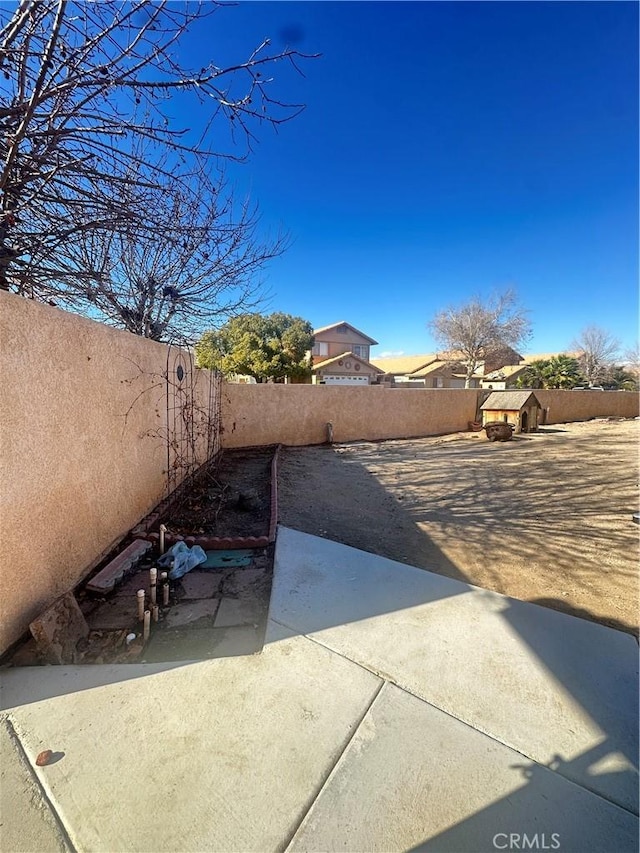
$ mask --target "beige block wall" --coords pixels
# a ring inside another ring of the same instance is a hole
[[[636,393],[628,392],[581,390],[535,390],[535,394],[543,409],[548,409],[546,423],[550,424],[588,420],[597,417],[617,417],[630,418],[637,417],[640,413],[639,408],[640,398]],[[545,423],[541,412],[539,423]]]
[[[340,386],[263,384],[245,386],[224,383],[222,393],[223,447],[255,446],[279,443],[287,445],[319,444],[327,440],[327,422],[332,422],[334,441],[370,440],[435,435],[468,429],[468,422],[475,420],[477,399],[482,392],[477,389],[435,389]],[[639,395],[628,392],[572,391],[535,391],[542,407],[549,407],[548,424],[584,420],[596,417],[638,417]]]
[[[59,595],[75,587],[94,560],[141,519],[164,496],[166,488],[166,445],[164,439],[167,347],[53,308],[0,291],[0,424],[0,501],[3,538],[0,560],[1,613],[0,654],[26,630],[30,622]],[[205,389],[209,372],[197,372],[197,383]]]
[[[317,386],[267,384],[248,386],[224,384],[222,394],[222,407],[224,430],[222,438],[223,447],[237,447],[278,443],[289,445],[319,444],[327,440],[327,422],[332,422],[334,441],[369,440],[433,435],[465,430],[476,414],[477,390],[437,390],[413,389],[410,393],[380,386]]]

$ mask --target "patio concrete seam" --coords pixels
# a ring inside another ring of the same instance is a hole
[[[398,681],[389,674],[373,668],[351,658],[339,651],[324,643],[316,637],[304,634],[292,627],[271,617],[272,621],[319,645],[331,653],[336,655],[363,669],[411,696],[443,713],[474,731],[483,735],[517,753],[525,760],[539,767],[556,774],[565,780],[610,804],[638,818],[638,812],[628,808],[616,801],[606,796],[601,792],[580,784],[570,777],[559,771],[541,763],[531,756],[524,753],[514,745],[500,738],[493,733],[479,726],[475,726],[466,720],[457,716],[449,710],[419,695]]]
[[[386,683],[382,678],[380,683],[371,700],[360,716],[350,736],[345,742],[338,756],[324,775],[324,777],[314,793],[308,801],[303,813],[298,820],[279,849],[282,853],[286,853],[308,815],[319,798],[331,780],[344,755],[348,752],[353,741],[360,729],[364,720],[371,710],[378,699]]]
[[[400,691],[435,709],[462,724],[472,731],[485,737],[521,756],[526,761],[530,762],[532,766],[556,775],[567,783],[598,798],[612,806],[625,812],[633,817],[638,819],[638,811],[634,811],[604,795],[604,794],[578,782],[570,777],[524,753],[514,746],[501,740],[489,732],[475,726],[424,698],[413,693],[408,689],[394,682],[390,679],[385,680]]]
[[[79,853],[72,840],[61,816],[54,805],[46,789],[43,785],[25,749],[9,715],[3,715],[10,741],[12,742],[33,783],[41,797],[43,802],[50,814],[53,820],[65,846],[69,849],[70,853]]]

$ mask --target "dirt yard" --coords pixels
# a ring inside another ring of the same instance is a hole
[[[279,482],[279,522],[286,526],[327,538],[524,600],[530,601],[638,634],[638,526],[631,521],[638,508],[638,421],[598,420],[543,428],[536,434],[516,436],[509,442],[489,443],[483,433],[461,433],[445,437],[285,449],[281,458]]]

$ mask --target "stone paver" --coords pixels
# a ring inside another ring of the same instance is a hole
[[[69,850],[52,813],[33,777],[30,770],[12,736],[6,720],[2,719],[0,723],[0,849],[5,853],[63,853]]]
[[[223,575],[219,572],[211,571],[203,572],[193,571],[182,577],[181,581],[184,591],[184,597],[190,599],[203,599],[210,598],[218,592],[221,584]]]
[[[553,764],[561,774],[635,812],[638,806],[638,778],[635,766],[638,753],[638,649],[633,637],[593,623],[506,597],[310,535],[279,528],[270,617],[374,671],[540,763]]]
[[[385,685],[287,850],[292,851],[399,851],[417,850],[438,853],[493,853],[500,849],[556,849],[564,853],[634,853],[637,848],[637,821],[633,815],[558,775],[527,760],[514,751],[392,685]],[[522,846],[524,834],[535,847]],[[511,841],[512,833],[518,835],[517,847]]]
[[[25,703],[11,710],[31,761],[44,744],[65,753],[63,761],[37,771],[46,781],[52,800],[78,850],[112,851],[280,851],[297,827],[379,689],[379,678],[304,638],[283,636],[261,655],[227,658],[157,670],[140,665],[102,667],[10,670],[6,674],[11,698]],[[90,689],[96,680],[97,669],[103,685]],[[49,693],[53,698],[35,701]]]
[[[202,599],[176,604],[168,609],[164,618],[164,624],[168,627],[184,627],[193,626],[194,628],[203,627],[202,620],[208,619],[213,627],[213,619],[218,609],[220,602],[216,599]]]

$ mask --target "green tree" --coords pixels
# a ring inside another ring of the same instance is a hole
[[[552,389],[570,389],[581,382],[581,375],[579,363],[575,358],[562,354],[549,359],[546,371],[544,387]]]
[[[578,361],[574,358],[563,354],[548,359],[540,359],[532,362],[518,379],[516,385],[520,388],[545,389],[571,389],[582,380]]]
[[[259,381],[280,380],[290,376],[300,378],[310,375],[311,366],[309,352],[313,345],[313,329],[310,323],[302,318],[279,312],[266,316],[256,313],[241,315],[230,319],[220,329],[206,331],[195,347],[197,366],[220,370],[226,377],[235,374],[250,375]]]
[[[638,391],[638,382],[634,373],[628,370],[624,366],[618,365],[614,365],[603,375],[603,381],[606,387],[613,390]]]
[[[526,369],[521,375],[516,382],[517,387],[522,388],[540,389],[545,387],[545,383],[549,366],[549,360],[539,359],[531,362]]]

